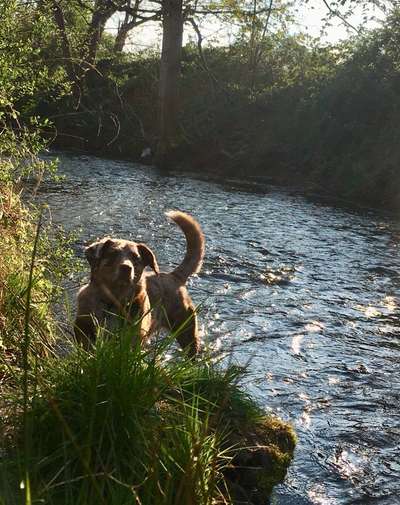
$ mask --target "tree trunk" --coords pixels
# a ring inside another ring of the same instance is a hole
[[[156,161],[161,166],[167,165],[167,156],[176,143],[178,128],[179,98],[179,83],[183,28],[182,0],[163,0],[162,6],[163,14],[163,33],[159,88],[159,140],[157,148]]]
[[[114,46],[114,53],[121,53],[125,45],[128,33],[131,28],[130,24],[131,18],[130,14],[126,12],[125,17],[121,24],[119,25],[117,34],[115,39]],[[128,6],[130,7],[131,2],[129,0]]]
[[[57,1],[53,1],[52,5],[52,9],[55,22],[60,33],[61,39],[61,47],[63,55],[65,68],[69,81],[76,84],[78,80],[73,60],[71,48],[67,34],[66,29],[64,13],[61,7]]]
[[[119,30],[115,39],[113,51],[116,53],[120,53],[123,51],[126,41],[129,30],[126,25],[122,25]]]
[[[110,16],[106,13],[100,11],[93,13],[91,22],[88,33],[86,65],[87,63],[90,67],[94,66],[96,60],[97,52],[102,35],[104,30],[105,24],[107,20]]]

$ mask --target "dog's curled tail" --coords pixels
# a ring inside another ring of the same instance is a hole
[[[186,254],[181,264],[171,273],[180,280],[184,284],[189,276],[200,271],[204,255],[205,245],[205,238],[200,226],[195,219],[185,213],[178,211],[166,211],[166,216],[175,222],[182,230],[185,235],[186,241]]]

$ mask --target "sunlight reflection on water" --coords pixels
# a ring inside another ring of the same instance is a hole
[[[292,348],[292,352],[295,354],[300,354],[301,350],[300,348],[302,340],[303,340],[304,336],[302,335],[297,335],[293,337],[291,346]]]

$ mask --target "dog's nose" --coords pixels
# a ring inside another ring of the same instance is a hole
[[[120,266],[120,270],[122,274],[126,277],[132,277],[133,271],[133,267],[129,263],[125,263]]]

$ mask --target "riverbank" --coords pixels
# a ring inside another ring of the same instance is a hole
[[[301,159],[297,165],[294,160],[289,164],[275,156],[272,160],[259,162],[252,164],[245,158],[232,160],[224,153],[211,153],[207,150],[204,154],[192,152],[171,158],[170,166],[184,173],[188,171],[192,173],[206,174],[219,179],[235,179],[256,188],[258,183],[261,188],[266,185],[279,186],[307,196],[316,196],[335,203],[341,202],[351,207],[369,207],[391,212],[395,212],[400,209],[400,187],[394,179],[391,184],[372,177],[368,180],[363,172],[355,173],[351,165],[348,167],[349,175],[345,177],[321,166],[302,164]]]
[[[226,47],[205,47],[203,54],[206,67],[200,64],[198,50],[189,43],[183,50],[180,75],[176,87],[179,91],[179,117],[164,164],[175,169],[179,167],[194,172],[215,174],[221,177],[265,177],[277,184],[300,187],[382,209],[398,210],[400,205],[400,153],[397,124],[399,119],[398,70],[400,56],[395,42],[399,37],[399,12],[395,10],[380,28],[364,32],[340,44],[329,46],[306,37],[281,34],[278,41],[272,33],[265,39],[256,79],[249,83],[248,46],[240,40]],[[77,110],[70,96],[40,108],[39,112],[55,123],[47,129],[50,138],[56,137],[58,147],[83,149],[97,155],[150,163],[152,156],[141,156],[151,150],[155,155],[160,137],[158,78],[160,60],[157,54],[146,52],[118,56],[107,52],[98,62],[98,72],[88,73]]]
[[[356,209],[374,209],[389,213],[396,213],[400,208],[400,201],[396,185],[390,187],[385,195],[380,192],[374,192],[372,187],[367,190],[362,186],[352,191],[344,190],[343,185],[340,181],[331,181],[319,174],[316,168],[314,172],[294,166],[285,167],[282,161],[276,161],[276,167],[266,169],[264,165],[250,170],[245,160],[232,162],[226,155],[219,155],[215,153],[197,153],[191,148],[186,151],[181,149],[171,155],[164,167],[159,169],[154,163],[151,155],[144,157],[133,155],[121,154],[121,150],[114,152],[80,148],[55,142],[52,154],[63,153],[74,155],[84,155],[93,156],[105,159],[125,161],[129,163],[136,163],[154,169],[164,175],[177,174],[202,180],[212,180],[218,183],[231,184],[254,191],[268,191],[272,187],[279,187],[294,194],[303,195],[317,201],[325,202],[330,205]]]

